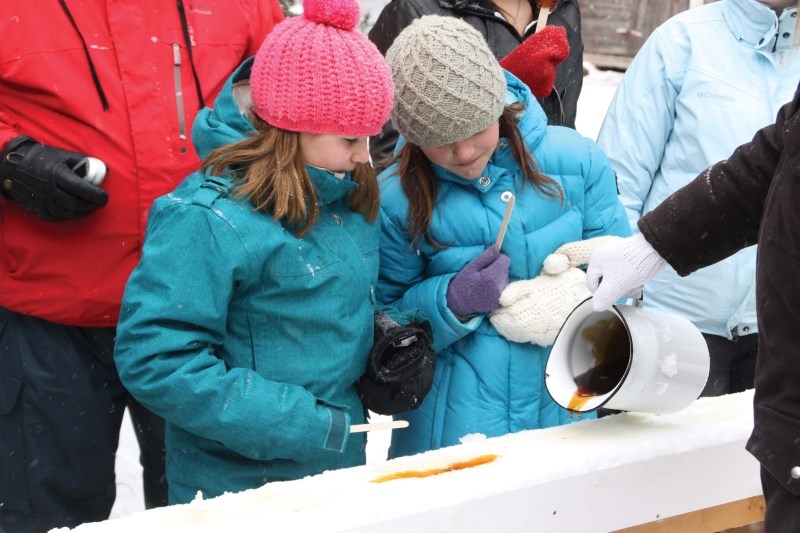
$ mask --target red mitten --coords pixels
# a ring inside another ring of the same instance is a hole
[[[565,28],[558,26],[547,26],[521,43],[518,47],[500,61],[500,65],[523,81],[537,98],[543,98],[549,95],[555,82],[556,68],[568,56],[569,48]]]

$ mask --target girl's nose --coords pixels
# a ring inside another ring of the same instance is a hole
[[[359,139],[354,148],[352,154],[351,158],[352,162],[357,163],[368,163],[369,161],[368,142],[366,137],[364,137]]]
[[[461,163],[469,161],[474,157],[475,150],[473,144],[470,142],[464,141],[456,143],[454,150],[454,155],[457,161],[457,162]]]

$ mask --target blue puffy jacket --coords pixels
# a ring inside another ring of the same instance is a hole
[[[597,139],[617,172],[621,199],[633,228],[640,217],[660,204],[666,197],[688,183],[711,164],[727,158],[737,146],[750,140],[757,130],[774,122],[778,109],[792,98],[800,76],[800,50],[792,49],[795,40],[797,8],[785,9],[779,18],[773,10],[756,0],[722,0],[675,15],[658,28],[645,43],[628,69],[612,102]],[[669,267],[645,287],[644,305],[688,318],[703,332],[731,338],[731,333],[744,334],[757,332],[755,290],[755,247],[749,247],[725,260],[681,278]]]
[[[444,250],[431,247],[421,238],[412,249],[406,230],[408,204],[393,165],[379,175],[382,191],[379,301],[407,309],[419,309],[431,322],[438,353],[433,388],[419,408],[398,416],[410,421],[410,428],[394,432],[390,455],[406,455],[459,443],[459,438],[472,433],[496,436],[521,430],[554,426],[568,422],[569,414],[549,397],[544,386],[544,369],[550,348],[510,342],[498,334],[484,314],[463,323],[447,308],[445,294],[451,278],[493,242],[501,224],[509,191],[515,195],[516,203],[501,250],[511,259],[510,274],[512,281],[536,277],[546,256],[565,243],[607,234],[626,236],[631,232],[617,193],[613,169],[595,143],[564,127],[547,126],[544,112],[521,81],[507,73],[508,88],[507,103],[522,101],[527,105],[519,126],[540,170],[558,182],[564,191],[564,202],[547,197],[523,179],[503,137],[481,178],[469,181],[434,166],[440,184],[430,232],[435,241],[448,244]]]
[[[149,220],[142,258],[125,288],[115,356],[123,382],[140,402],[167,420],[167,471],[171,503],[189,502],[199,490],[206,497],[257,487],[271,481],[292,479],[365,463],[365,434],[349,434],[350,423],[364,423],[365,412],[354,385],[364,371],[373,339],[374,288],[377,281],[379,229],[349,208],[349,193],[356,185],[346,177],[340,180],[328,172],[307,167],[319,199],[318,221],[303,238],[297,238],[270,215],[255,211],[247,199],[231,195],[224,180],[193,173],[174,192],[155,201]],[[214,107],[199,114],[192,133],[201,158],[211,149],[243,138],[254,130],[233,99],[232,81],[249,77],[250,59],[226,84]]]

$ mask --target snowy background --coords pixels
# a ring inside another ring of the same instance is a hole
[[[117,498],[110,518],[125,516],[144,509],[142,493],[141,468],[138,461],[138,446],[128,417],[126,412],[116,463],[117,479]],[[611,99],[622,76],[621,72],[596,70],[591,64],[585,64],[589,74],[584,77],[584,83],[578,104],[576,129],[585,136],[595,140]],[[368,464],[385,460],[390,433],[386,431],[375,431],[368,435],[367,456]],[[369,8],[374,10],[373,20],[385,0],[360,0],[365,14]],[[387,417],[378,417],[370,421],[375,422]]]

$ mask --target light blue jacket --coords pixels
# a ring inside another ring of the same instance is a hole
[[[519,169],[511,155],[507,140],[502,138],[482,177],[468,182],[434,165],[440,188],[431,223],[431,237],[447,247],[437,250],[421,240],[412,248],[406,230],[408,204],[393,165],[380,175],[382,190],[379,302],[395,304],[402,309],[419,309],[432,323],[437,357],[433,388],[418,409],[397,416],[410,421],[410,428],[393,432],[391,456],[406,455],[459,443],[461,437],[475,432],[494,437],[516,431],[560,425],[570,420],[569,414],[549,397],[544,386],[544,368],[550,349],[507,341],[496,332],[486,315],[480,315],[462,324],[447,307],[445,295],[449,283],[456,273],[495,241],[504,213],[508,191],[517,197],[502,249],[511,260],[510,273],[511,280],[530,279],[538,275],[545,257],[564,243],[607,234],[630,235],[630,228],[618,198],[612,167],[595,143],[564,127],[547,127],[545,115],[524,84],[508,73],[507,102],[523,101],[527,107],[519,126],[540,170],[558,182],[564,190],[564,202],[549,198],[529,183],[523,183]]]
[[[629,67],[612,102],[597,141],[609,157],[617,173],[621,199],[634,229],[640,216],[656,207],[669,195],[689,182],[710,165],[729,156],[737,146],[750,140],[758,129],[774,122],[779,107],[791,99],[800,79],[800,52],[790,49],[794,41],[797,8],[785,9],[779,19],[773,10],[754,0],[722,0],[678,14],[663,24],[650,36]],[[730,338],[732,329],[739,335],[757,332],[755,296],[755,247],[750,247],[717,264],[681,278],[669,267],[645,288],[644,305],[685,317],[704,332]]]
[[[157,200],[151,211],[141,260],[129,280],[122,303],[115,357],[123,383],[141,403],[167,420],[167,471],[171,503],[189,502],[199,490],[206,497],[257,487],[271,481],[293,479],[366,462],[364,433],[349,435],[350,423],[364,423],[365,411],[353,385],[364,371],[373,336],[374,288],[377,282],[379,227],[350,210],[348,194],[357,186],[346,177],[340,180],[325,170],[308,168],[319,202],[319,219],[302,239],[270,215],[255,211],[249,201],[230,194],[224,180],[193,173],[172,193]],[[213,109],[202,110],[192,132],[199,155],[204,158],[211,149],[243,138],[254,130],[232,98],[232,80],[249,76],[250,60],[226,84]]]

